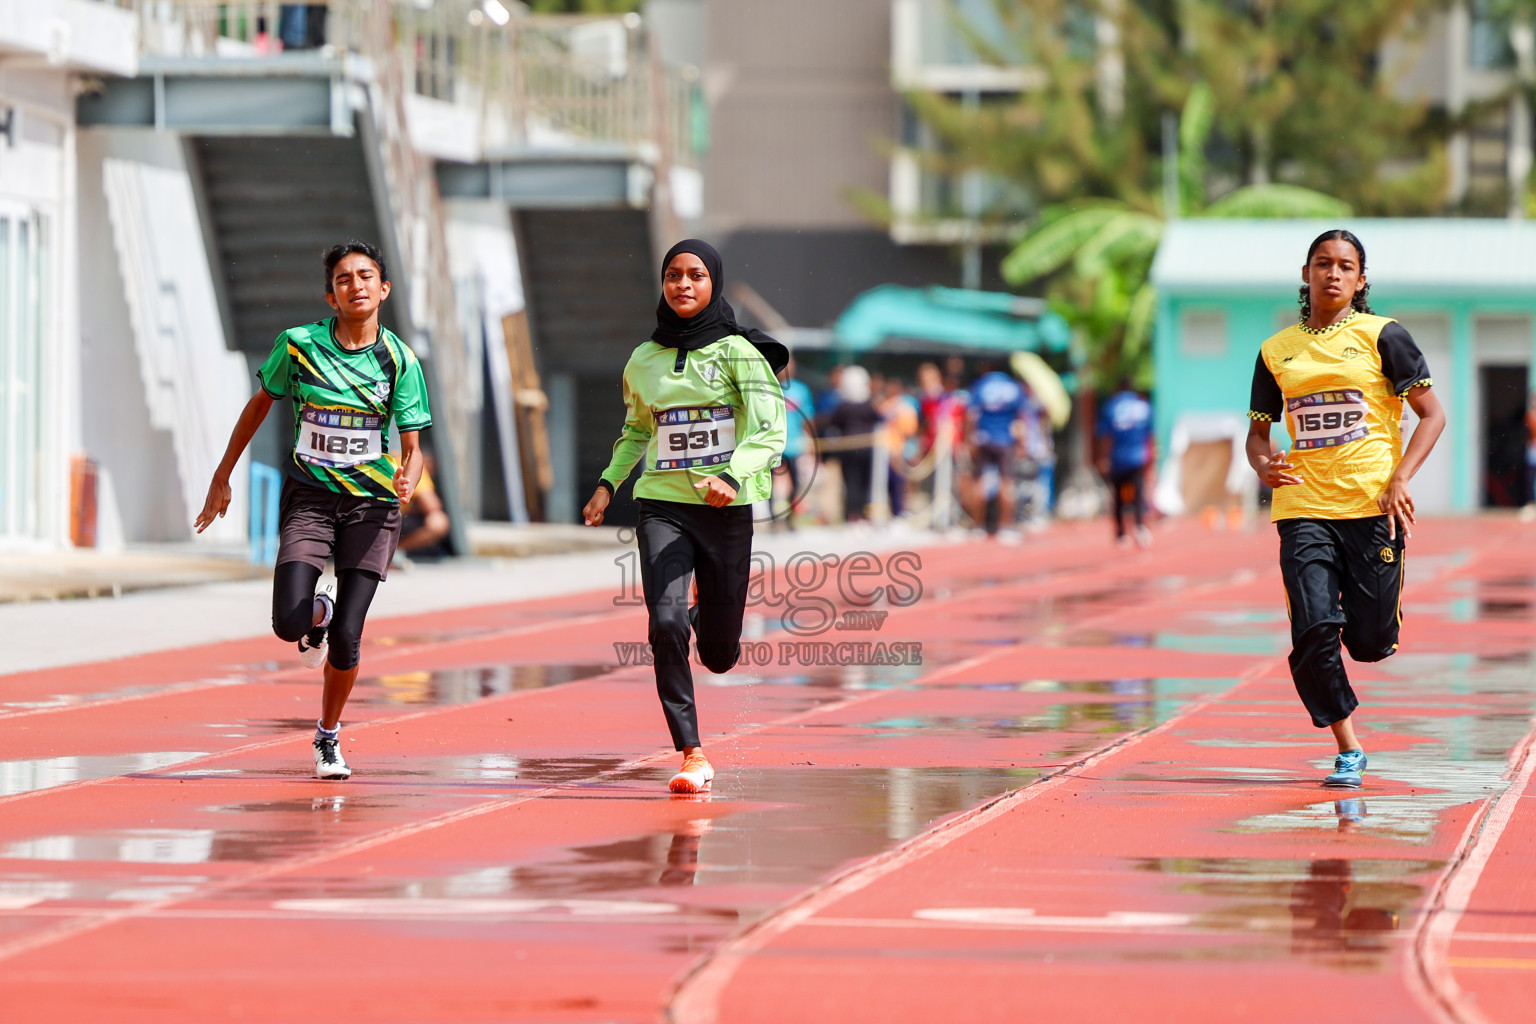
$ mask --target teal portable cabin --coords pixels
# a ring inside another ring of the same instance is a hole
[[[1188,219],[1172,223],[1166,231],[1151,272],[1160,293],[1154,339],[1156,426],[1163,451],[1180,417],[1246,412],[1255,358],[1263,340],[1297,318],[1301,270],[1310,241],[1328,228],[1343,227],[1355,232],[1365,246],[1371,304],[1377,313],[1399,319],[1424,351],[1448,417],[1447,431],[1414,481],[1415,502],[1426,512],[1446,512],[1524,503],[1525,408],[1536,341],[1536,224],[1514,221],[1462,219],[1227,220]],[[1415,418],[1405,406],[1405,436]]]

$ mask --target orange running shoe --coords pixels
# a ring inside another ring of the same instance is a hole
[[[709,788],[715,773],[711,764],[702,753],[696,752],[685,757],[682,767],[669,781],[669,790],[674,793],[700,793]]]

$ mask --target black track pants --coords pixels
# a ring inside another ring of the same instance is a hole
[[[329,646],[327,660],[334,668],[345,670],[357,667],[365,617],[380,581],[379,575],[367,570],[352,569],[340,571],[332,621],[328,630]],[[277,564],[274,574],[273,601],[273,628],[277,636],[285,641],[296,642],[312,629],[314,597],[321,570],[304,562],[291,561]]]
[[[1293,647],[1289,661],[1296,689],[1315,726],[1322,728],[1348,717],[1358,705],[1340,654],[1341,643],[1355,662],[1378,662],[1396,652],[1401,619],[1400,600],[1404,574],[1404,539],[1400,529],[1395,539],[1389,539],[1386,516],[1345,520],[1291,519],[1279,521],[1280,562],[1290,616]]]
[[[642,583],[649,616],[649,641],[652,650],[658,694],[676,749],[700,745],[693,681],[688,659],[693,576],[697,576],[699,595],[697,626],[699,661],[712,672],[723,673],[735,665],[739,652],[746,597],[751,572],[752,510],[750,506],[714,507],[653,500],[641,500],[637,531]]]

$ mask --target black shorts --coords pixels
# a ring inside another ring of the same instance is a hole
[[[975,448],[974,469],[978,476],[988,465],[995,465],[1001,477],[1006,481],[1013,476],[1015,459],[1015,447],[1011,444],[1004,445],[994,444],[977,444]]]
[[[284,481],[280,505],[280,542],[276,563],[301,562],[323,570],[328,559],[333,559],[337,573],[354,568],[371,572],[385,579],[401,533],[401,513],[399,505],[373,499],[340,494],[327,489],[305,485],[290,478]]]

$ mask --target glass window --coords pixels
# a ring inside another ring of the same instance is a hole
[[[1496,70],[1513,68],[1515,64],[1515,56],[1510,40],[1510,18],[1507,12],[1507,5],[1489,0],[1475,0],[1470,6],[1471,17],[1468,60],[1473,68]]]
[[[48,323],[46,311],[48,242],[45,223],[40,216],[23,217],[0,215],[0,536],[37,536],[41,523],[39,504],[41,493],[43,418],[44,341]]]
[[[1197,358],[1214,358],[1223,356],[1227,353],[1228,339],[1227,317],[1223,311],[1186,311],[1181,314],[1180,329],[1180,351],[1183,356]]]

